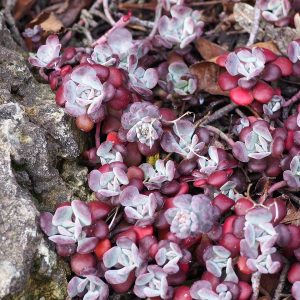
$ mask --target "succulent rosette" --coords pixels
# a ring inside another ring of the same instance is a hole
[[[162,160],[158,159],[153,167],[151,164],[147,163],[142,164],[138,167],[143,170],[144,174],[144,184],[147,188],[149,190],[160,189],[160,188],[164,182],[170,182],[173,180],[175,173],[175,165],[173,161],[169,159],[166,163]]]
[[[57,36],[55,35],[51,35],[46,39],[46,44],[41,46],[38,50],[36,55],[33,55],[28,59],[31,64],[37,67],[46,68],[54,68],[58,65],[59,61],[61,45]]]
[[[174,208],[166,209],[165,216],[167,220],[170,225],[170,231],[175,234],[178,238],[183,239],[195,235],[202,233],[206,233],[210,231],[215,223],[219,216],[219,210],[215,207],[211,205],[209,198],[204,195],[199,194],[194,196],[187,194],[181,195],[175,197],[173,201]]]
[[[262,123],[255,123],[252,125],[252,129],[245,137],[245,142],[237,141],[233,148],[233,153],[235,157],[239,160],[243,162],[248,162],[250,158],[259,160],[265,158],[271,154],[271,147],[273,139],[269,129],[266,124]]]
[[[298,189],[300,188],[300,157],[299,155],[295,155],[297,156],[294,156],[290,164],[290,170],[285,170],[283,173],[283,177],[284,179],[291,188]]]
[[[167,82],[166,85],[170,93],[175,93],[179,95],[179,96],[183,96],[183,99],[190,99],[190,97],[185,97],[192,95],[196,92],[197,88],[197,80],[194,76],[190,74],[188,66],[183,62],[174,62],[169,65],[168,69],[168,73],[166,78]]]
[[[239,84],[243,87],[252,87],[255,83],[257,77],[261,74],[264,69],[266,61],[266,58],[263,51],[259,48],[256,47],[252,49],[244,49],[238,50],[234,52],[229,53],[226,59],[225,63],[225,67],[229,74],[233,76],[240,75]]]
[[[97,150],[97,155],[100,159],[102,165],[107,164],[109,164],[115,162],[123,162],[123,155],[121,154],[124,154],[126,150],[125,150],[124,146],[115,144],[109,141],[104,141],[106,142],[101,143]]]
[[[167,277],[167,273],[164,272],[163,269],[155,265],[151,265],[146,268],[148,272],[140,275],[136,279],[134,288],[134,292],[137,296],[141,298],[154,297],[159,297],[163,299],[171,299],[172,295],[172,288],[168,286]]]
[[[137,276],[146,269],[146,265],[139,252],[138,248],[134,242],[127,238],[121,238],[116,241],[116,246],[112,247],[104,254],[103,259],[104,266],[108,269],[105,273],[105,278],[109,283],[114,284],[121,284],[127,281],[130,273],[134,271]]]
[[[88,226],[92,224],[91,213],[87,205],[83,202],[79,200],[74,200],[68,205],[62,206],[57,209],[54,215],[50,213],[46,212],[41,214],[40,221],[40,225],[43,231],[49,236],[49,240],[63,247],[70,249],[70,254],[74,253],[72,246],[77,244],[77,252],[82,253],[87,253],[93,251],[97,244],[99,238],[93,237],[87,237],[86,233],[83,229]]]
[[[191,256],[190,252],[184,249],[182,250],[178,244],[170,241],[164,240],[163,240],[158,243],[158,250],[155,256],[155,260],[157,264],[158,265],[162,267],[163,271],[167,273],[168,274],[174,274],[178,272],[179,270],[179,263],[182,262],[189,262],[191,258]]]
[[[283,26],[289,23],[289,19],[288,15],[291,8],[291,5],[289,0],[259,0],[258,2],[258,6],[262,11],[262,15],[266,20],[270,22],[274,22],[277,26]]]
[[[201,16],[199,11],[194,11],[190,8],[182,5],[175,5],[170,8],[171,18],[164,16],[161,17],[158,28],[160,36],[163,39],[171,45],[177,45],[181,48],[185,47],[196,39],[202,35],[204,23],[201,20]]]
[[[162,127],[160,120],[160,115],[159,111],[157,107],[147,102],[138,102],[130,105],[128,109],[122,116],[121,123],[124,130],[126,134],[127,141],[132,142],[139,142],[146,145],[151,148],[156,140],[160,138],[163,132]]]
[[[102,172],[98,170],[94,170],[89,173],[88,180],[89,187],[101,198],[101,196],[106,198],[113,197],[120,195],[121,191],[121,185],[128,185],[129,181],[127,176],[123,169],[119,167],[113,167],[111,171],[106,172]]]
[[[139,191],[136,187],[132,186],[127,186],[122,192],[119,198],[120,203],[125,207],[124,211],[128,219],[133,221],[136,225],[143,226],[148,225],[154,222],[155,217],[155,213],[158,205],[156,196],[153,192],[148,195],[144,195],[139,193]]]
[[[179,120],[175,122],[173,126],[173,132],[165,131],[162,137],[161,141],[161,145],[163,149],[167,152],[172,153],[177,153],[185,158],[190,159],[194,157],[199,155],[199,154],[203,149],[205,145],[200,139],[196,133],[195,134],[195,129],[194,124],[187,120]]]
[[[99,277],[92,275],[86,275],[88,276],[80,277],[73,277],[68,284],[67,288],[69,297],[73,298],[73,297],[85,295],[83,297],[84,300],[96,299],[99,300],[105,300],[108,298],[109,294],[109,290],[108,285],[103,282]]]
[[[77,66],[71,74],[69,79],[65,79],[63,84],[62,95],[65,101],[65,111],[72,116],[76,117],[87,114],[94,122],[96,122],[104,118],[104,114],[105,114],[103,105],[113,97],[115,90],[112,85],[107,82],[102,84],[99,78],[98,78],[96,69],[92,65]]]

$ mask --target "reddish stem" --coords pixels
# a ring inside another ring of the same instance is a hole
[[[128,14],[121,17],[113,26],[113,27],[109,29],[106,33],[93,43],[92,46],[96,46],[97,44],[101,44],[106,42],[107,40],[108,35],[110,34],[118,28],[122,28],[126,26],[130,21],[131,17],[131,12],[128,13]]]
[[[96,126],[95,139],[95,144],[97,149],[98,149],[101,143],[100,138],[100,136],[101,122],[100,120],[97,124],[96,122]]]
[[[269,195],[276,191],[277,190],[282,188],[286,186],[287,186],[286,180],[285,182],[284,180],[279,182],[278,182],[272,185],[269,190],[268,193]]]
[[[300,89],[297,93],[283,104],[283,107],[287,107],[290,106],[295,103],[299,100],[300,100]]]
[[[40,68],[39,71],[40,76],[44,79],[44,80],[49,81],[49,76],[45,73],[45,69],[44,68]]]

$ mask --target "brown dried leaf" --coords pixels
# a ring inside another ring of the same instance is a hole
[[[265,42],[260,42],[256,43],[249,48],[257,47],[261,47],[269,50],[275,53],[275,54],[280,55],[282,54],[278,48],[278,46],[272,41],[269,41]]]
[[[200,62],[191,66],[190,69],[191,74],[196,75],[198,79],[198,90],[206,91],[207,92],[214,95],[228,95],[228,92],[222,91],[217,82],[219,75],[221,71],[221,67],[217,65],[212,62]]]
[[[283,219],[281,223],[287,224],[291,224],[299,226],[300,224],[300,210],[296,208],[293,204],[289,203],[287,207],[287,213],[284,219]]]
[[[288,27],[276,27],[272,24],[267,22],[262,19],[260,23],[259,29],[257,35],[257,39],[261,41],[267,40],[271,40],[275,41],[278,47],[282,53],[286,54],[288,44],[295,38],[296,34],[296,29]],[[235,19],[243,29],[250,33],[252,27],[254,12],[254,8],[246,3],[236,3],[234,7],[234,15]]]
[[[60,32],[63,28],[64,27],[63,24],[57,17],[53,12],[49,13],[44,12],[39,15],[35,19],[30,22],[29,27],[33,27],[36,25],[40,25],[43,30],[47,33],[56,33]]]
[[[223,54],[227,54],[228,52],[227,50],[216,44],[204,38],[200,38],[195,41],[195,45],[198,51],[204,59],[204,60],[208,61],[214,58]]]
[[[15,20],[20,20],[31,8],[36,2],[36,0],[17,0],[16,4],[14,8],[14,16]]]

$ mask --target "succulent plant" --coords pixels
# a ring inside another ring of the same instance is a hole
[[[274,95],[271,100],[266,104],[263,105],[263,108],[264,114],[271,117],[274,113],[280,110],[285,102],[285,100],[282,96]]]
[[[74,200],[68,205],[62,206],[57,209],[54,215],[50,213],[42,213],[40,217],[40,225],[45,234],[49,235],[49,240],[59,245],[66,247],[73,245],[77,243],[77,252],[82,253],[87,253],[93,251],[97,244],[99,238],[93,237],[87,237],[86,233],[83,228],[92,224],[91,215],[90,211],[87,205],[83,202],[79,200]]]
[[[300,187],[300,157],[299,155],[295,155],[297,156],[294,156],[290,164],[290,170],[285,170],[283,173],[283,177],[286,182],[287,182],[288,186],[289,186],[295,189],[299,189]]]
[[[203,258],[206,263],[206,267],[208,271],[217,277],[221,277],[223,268],[226,268],[228,259],[231,255],[230,251],[228,251],[225,247],[221,246],[212,246],[208,248],[207,248],[204,253]]]
[[[38,50],[36,55],[33,55],[28,59],[31,64],[37,67],[46,68],[54,68],[58,65],[59,61],[59,55],[61,47],[61,45],[57,36],[55,35],[50,35],[47,39],[45,45],[40,46]]]
[[[136,225],[143,226],[153,223],[157,206],[157,202],[156,195],[153,193],[146,195],[140,194],[138,189],[133,186],[127,186],[122,192],[119,198],[120,203],[125,207],[124,211],[128,219],[133,221]]]
[[[216,171],[219,163],[219,160],[217,148],[215,146],[211,146],[208,148],[208,152],[209,158],[208,158],[205,156],[199,156],[198,163],[199,167],[199,171],[202,173],[209,175]]]
[[[235,201],[236,201],[243,196],[238,193],[237,193],[235,189],[237,184],[232,181],[227,181],[225,184],[220,187],[219,192],[219,193],[215,193],[214,197],[215,196],[220,193],[224,195],[225,195]]]
[[[191,259],[191,255],[188,250],[183,249],[182,251],[178,244],[170,241],[164,240],[163,240],[159,242],[158,246],[158,250],[155,256],[155,260],[158,266],[161,266],[164,272],[168,274],[174,274],[178,272],[179,271],[179,267],[178,262],[183,261],[187,262]]]
[[[162,1],[164,9],[167,9],[165,10],[169,11],[172,5],[182,5],[184,2],[184,0],[164,0]]]
[[[163,183],[165,182],[169,182],[173,180],[175,173],[175,165],[173,161],[169,159],[166,163],[164,160],[157,159],[154,167],[150,164],[149,163],[145,163],[140,165],[139,168],[143,170],[144,174],[144,184],[147,188],[149,190],[160,189]]]
[[[135,53],[137,51],[135,46],[136,42],[133,41],[132,35],[130,31],[125,28],[117,28],[108,34],[106,43],[97,44],[91,56],[91,60],[96,63],[102,65],[109,66],[117,64],[122,68],[122,64],[127,64],[127,58],[130,53],[133,52]]]
[[[159,297],[163,299],[171,299],[172,293],[172,289],[168,286],[167,277],[167,273],[164,272],[163,269],[155,265],[151,265],[147,267],[147,273],[142,274],[138,276],[135,282],[134,291],[135,295],[141,298],[148,298]]]
[[[199,194],[194,196],[187,194],[175,196],[173,203],[174,207],[166,210],[165,215],[168,222],[171,226],[170,231],[175,234],[178,238],[183,239],[195,235],[202,233],[206,233],[211,230],[211,229],[219,216],[219,212],[217,208],[211,205],[209,198],[204,195]]]
[[[183,62],[174,62],[170,64],[168,68],[168,72],[166,80],[167,80],[167,84],[170,93],[175,93],[179,95],[180,96],[187,96],[192,95],[196,92],[197,88],[197,80],[194,76],[189,73],[189,69],[187,65]]]
[[[159,119],[160,115],[159,111],[157,107],[147,102],[138,102],[130,105],[128,109],[122,116],[121,122],[122,126],[126,133],[127,141],[132,142],[138,141],[143,144],[145,144],[151,148],[156,140],[160,138],[163,132],[161,127],[161,123]]]
[[[140,66],[138,66],[138,59],[137,55],[133,54],[132,54],[128,56],[128,70],[129,84],[132,89],[139,94],[143,96],[151,96],[152,94],[151,88],[152,90],[156,85],[158,81],[158,74],[155,68],[150,68],[146,70]]]
[[[227,57],[225,63],[226,70],[233,76],[239,75],[243,76],[239,79],[239,85],[246,85],[249,81],[257,78],[257,76],[261,74],[264,69],[266,61],[265,56],[263,52],[260,48],[255,48],[251,49],[242,49],[235,52],[230,53]]]
[[[174,122],[173,128],[173,132],[165,131],[162,137],[161,141],[161,145],[163,149],[167,152],[172,153],[177,153],[185,158],[190,159],[194,157],[199,155],[199,153],[205,146],[204,142],[201,142],[199,138],[195,133],[195,129],[194,124],[187,120],[179,120]]]
[[[271,146],[273,139],[268,127],[264,124],[258,123],[254,123],[252,126],[252,130],[247,134],[245,138],[245,142],[240,141],[236,142],[233,148],[233,153],[235,157],[239,160],[243,162],[248,162],[250,158],[259,160],[265,158],[271,154]]]
[[[81,66],[74,68],[73,72],[71,73],[70,78],[63,83],[63,96],[65,100],[65,109],[67,113],[71,115],[76,117],[87,114],[90,118],[96,122],[100,120],[104,117],[104,110],[103,103],[111,99],[115,91],[113,87],[107,82],[102,84],[100,80],[97,76],[97,71],[91,66],[87,65],[85,66]]]
[[[68,292],[69,297],[73,298],[77,296],[82,297],[83,295],[83,300],[90,300],[94,299],[101,300],[105,300],[108,298],[109,294],[109,289],[107,285],[98,277],[93,275],[86,275],[88,276],[78,277],[73,277],[68,284],[67,290]]]
[[[34,25],[34,27],[32,28],[26,28],[22,34],[24,37],[29,38],[30,38],[33,43],[36,43],[40,41],[41,39],[41,35],[43,31],[42,27],[39,25]]]
[[[276,247],[273,247],[265,251],[256,258],[249,258],[247,261],[247,265],[249,268],[255,272],[257,271],[263,274],[272,274],[277,273],[280,269],[282,264],[278,261],[273,261],[272,256],[276,251]]]
[[[258,2],[258,6],[262,11],[262,15],[267,21],[271,22],[275,22],[276,25],[281,26],[286,25],[288,22],[288,15],[291,8],[291,5],[289,0],[259,0]]]
[[[295,63],[300,60],[300,44],[299,40],[295,40],[297,41],[292,41],[289,45],[287,50],[289,59],[294,63]]]
[[[214,290],[211,283],[209,281],[205,280],[200,280],[195,282],[192,286],[190,290],[190,293],[193,299],[202,300],[229,300],[234,299],[238,296],[239,292],[238,293],[239,289],[237,285],[237,284],[230,282],[223,282],[216,287],[215,292]]]
[[[161,17],[158,28],[159,33],[162,38],[172,45],[179,45],[180,48],[184,48],[194,40],[202,35],[204,23],[201,21],[200,16],[201,18],[200,12],[194,11],[190,8],[182,5],[175,5],[170,8],[171,18],[164,16]]]
[[[94,170],[89,173],[88,180],[89,187],[95,192],[99,195],[105,197],[113,197],[118,196],[121,192],[121,186],[129,184],[128,178],[124,170],[118,167],[113,167],[111,171],[103,173],[98,170]]]
[[[136,276],[146,268],[145,263],[142,258],[136,245],[133,241],[127,238],[123,237],[116,240],[116,245],[104,253],[103,260],[104,266],[108,269],[105,273],[105,278],[109,283],[114,284],[121,284],[126,282],[131,272],[135,271]]]
[[[266,208],[259,207],[249,210],[245,217],[246,219],[244,230],[245,239],[241,240],[240,244],[241,248],[241,255],[251,258],[257,258],[259,251],[259,247],[262,254],[267,253],[274,245],[278,237],[277,233],[271,222],[272,218],[272,213]]]
[[[116,145],[109,141],[104,141],[106,142],[101,143],[97,150],[97,156],[101,158],[100,159],[102,165],[107,164],[109,164],[113,162],[123,162],[123,158],[122,154],[124,154],[125,150],[125,148],[121,145]]]
[[[297,281],[293,283],[291,291],[294,298],[295,299],[297,300],[300,299],[300,281]]]

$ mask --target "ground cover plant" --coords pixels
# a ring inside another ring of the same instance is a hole
[[[82,30],[74,43],[73,32],[67,30],[49,34],[39,25],[29,26],[22,34],[31,52],[28,61],[37,71],[40,80],[48,82],[55,95],[56,104],[74,119],[77,128],[88,135],[92,145],[81,154],[82,162],[89,167],[87,183],[92,195],[90,199],[78,199],[58,204],[55,211],[40,213],[40,226],[59,256],[69,262],[72,272],[68,286],[69,297],[73,299],[107,299],[117,294],[128,295],[133,299],[215,300],[280,299],[300,299],[300,194],[300,107],[297,102],[300,98],[300,0],[243,1],[206,1],[162,0],[147,2],[120,2],[118,8],[110,6],[106,0],[90,4],[89,13],[92,19],[81,16],[77,24]],[[231,34],[235,38],[222,40],[223,31],[227,31],[234,26],[233,15],[238,19],[240,10],[250,10],[248,33],[243,30],[243,22]],[[110,25],[100,35],[93,17],[105,19]],[[272,28],[274,36],[267,35],[261,43],[261,26]],[[292,38],[286,34],[287,30],[293,33]],[[142,11],[147,6],[150,13]]]

